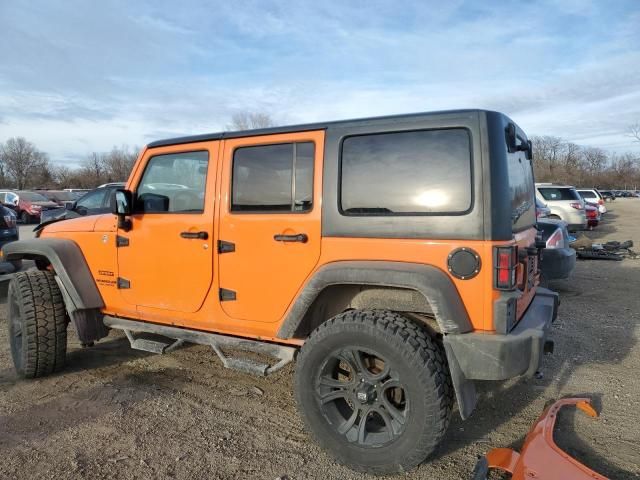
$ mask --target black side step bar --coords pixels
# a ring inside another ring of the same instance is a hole
[[[180,346],[185,342],[211,346],[222,362],[224,367],[242,371],[260,376],[265,376],[278,371],[294,359],[297,349],[293,347],[194,330],[130,320],[105,315],[103,319],[104,324],[108,327],[123,330],[130,342],[132,348],[155,353],[166,353]],[[272,364],[257,362],[251,359],[228,356],[222,351],[223,347],[252,352],[265,355],[278,360]],[[138,332],[149,333],[164,336],[175,341],[166,343],[161,341],[137,338],[133,334]]]

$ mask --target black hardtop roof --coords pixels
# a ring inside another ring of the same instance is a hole
[[[335,121],[303,124],[238,131],[230,131],[172,138],[155,141],[148,144],[146,148],[150,148],[224,139],[287,133],[291,133],[325,129],[335,126],[343,127],[352,126],[361,126],[368,123],[401,122],[408,120],[432,116],[444,115],[477,114],[482,112],[503,115],[501,113],[488,110],[478,109],[462,109],[458,110],[454,110],[414,113],[355,119],[351,119]]]

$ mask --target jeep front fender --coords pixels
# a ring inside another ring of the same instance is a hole
[[[65,299],[65,303],[69,313],[80,310],[100,309],[104,307],[104,303],[80,247],[73,240],[58,238],[39,238],[12,242],[5,245],[2,249],[5,260],[31,259],[36,260],[45,258],[51,265],[56,275]]]

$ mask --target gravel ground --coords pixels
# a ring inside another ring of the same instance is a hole
[[[335,479],[366,478],[334,463],[306,434],[294,407],[291,366],[269,378],[257,378],[224,369],[211,350],[192,345],[162,357],[130,350],[124,336],[114,334],[91,349],[81,349],[75,336],[71,335],[67,369],[62,373],[36,381],[18,380],[12,370],[6,331],[6,311],[3,305],[0,310],[0,463],[0,478],[136,478],[230,479],[245,478],[274,479]],[[427,479],[468,479],[478,455],[495,446],[521,447],[525,435],[547,402],[558,397],[581,395],[592,397],[602,416],[594,420],[568,410],[560,418],[556,436],[559,444],[586,464],[612,479],[640,478],[640,383],[637,379],[640,368],[639,326],[640,316],[640,260],[579,262],[571,280],[551,284],[561,295],[560,315],[553,332],[557,352],[544,360],[545,378],[481,384],[479,407],[471,418],[463,423],[455,412],[441,451],[416,470],[396,478]],[[635,240],[640,251],[640,199],[616,199],[602,225],[588,236],[600,239]]]

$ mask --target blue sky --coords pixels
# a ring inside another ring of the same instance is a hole
[[[77,163],[90,151],[105,151],[118,144],[141,145],[157,138],[222,130],[236,111],[269,112],[279,124],[284,124],[457,108],[487,108],[506,112],[530,134],[553,134],[581,144],[596,146],[613,151],[640,151],[640,144],[624,135],[629,125],[640,121],[640,1],[547,0],[543,1],[338,1],[175,1],[0,0],[0,142],[17,135],[28,137],[56,163]]]

